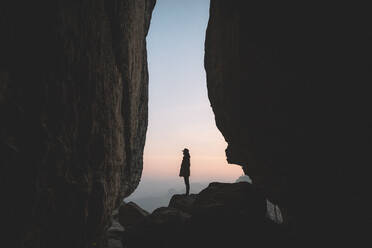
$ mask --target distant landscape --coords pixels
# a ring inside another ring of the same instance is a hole
[[[130,202],[130,201],[134,202],[142,208],[149,212],[151,212],[157,208],[165,206],[168,206],[170,200],[173,195],[178,194],[185,194],[185,186],[178,182],[172,185],[168,182],[164,183],[160,182],[148,182],[144,184],[141,184],[138,190],[133,195],[123,200],[126,202]],[[190,183],[190,193],[193,194],[199,193],[202,190],[207,187],[209,183],[205,182],[200,183]]]
[[[147,211],[151,212],[157,208],[165,206],[168,206],[170,200],[173,195],[178,194],[185,194],[185,187],[182,179],[170,181],[170,180],[159,181],[151,180],[142,181],[136,191],[129,197],[123,200],[126,202],[134,202]],[[190,194],[196,194],[208,186],[210,182],[190,182]],[[250,177],[242,175],[235,181],[237,182],[244,181],[251,182]]]
[[[156,209],[160,207],[164,207],[168,206],[170,200],[173,195],[178,194],[185,194],[185,187],[182,178],[178,180],[166,180],[162,181],[158,180],[146,180],[142,181],[136,191],[129,197],[123,200],[126,202],[134,202],[142,208],[147,211],[151,213]],[[267,217],[271,219],[276,222],[280,223],[283,221],[280,209],[269,201],[267,199]],[[198,193],[208,186],[210,182],[191,182],[190,185],[191,185],[190,192],[192,194],[196,194]],[[251,179],[246,175],[242,175],[234,182],[247,182],[251,183]]]

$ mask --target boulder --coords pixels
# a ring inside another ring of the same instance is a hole
[[[108,238],[121,239],[121,237],[125,229],[124,228],[120,223],[114,220],[112,223],[111,227],[107,230]]]
[[[133,202],[128,202],[130,203],[124,203],[120,206],[119,211],[119,223],[123,226],[125,227],[133,225],[143,220],[145,216],[149,215],[149,213],[143,209]]]
[[[125,230],[123,241],[126,246],[135,248],[144,247],[162,247],[166,248],[175,247],[230,247],[242,244],[255,244],[268,246],[271,242],[281,244],[285,238],[285,233],[283,233],[279,225],[265,218],[266,210],[266,200],[263,194],[251,184],[246,182],[238,183],[212,183],[205,189],[198,194],[189,196],[181,195],[174,195],[171,200],[168,207],[157,208],[153,213],[143,218],[143,220]]]
[[[242,217],[243,215],[248,218],[263,219],[265,216],[267,207],[265,196],[256,188],[251,184],[247,182],[231,183],[223,183],[213,182],[205,189],[199,193],[193,205],[193,214],[204,215],[214,215],[227,214]]]
[[[218,183],[214,182],[199,193],[192,207],[192,216],[188,223],[188,236],[192,237],[189,241],[188,247],[236,247],[249,244],[255,247],[269,247],[274,243],[278,245],[283,245],[283,239],[285,240],[285,233],[281,232],[281,227],[265,217],[267,209],[265,196],[254,186],[248,182],[230,183]]]
[[[106,242],[104,246],[106,248],[121,248],[123,247],[122,240],[123,234],[125,230],[123,226],[118,222],[118,218],[119,212],[117,208],[112,214],[111,225],[106,231],[106,236],[105,238]]]
[[[141,221],[127,229],[124,234],[123,242],[126,246],[134,248],[161,247],[183,247],[184,242],[181,242],[184,235],[188,236],[187,223],[191,216],[191,215],[175,208],[166,207],[162,207],[157,209],[151,214],[147,216]]]
[[[169,207],[163,207],[156,209],[147,219],[147,221],[158,224],[164,224],[179,223],[183,223],[187,221],[187,219],[191,217],[191,215],[180,210],[175,208]]]
[[[180,194],[176,194],[174,195],[173,195],[169,203],[169,207],[178,209],[183,211],[187,213],[191,213],[192,211],[192,207],[197,197],[197,195],[196,194],[186,195]]]
[[[107,231],[107,248],[122,248],[123,246],[122,241],[122,237],[125,229],[121,226],[119,222],[115,220],[114,219],[111,226]]]

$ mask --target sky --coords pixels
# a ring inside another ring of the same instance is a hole
[[[144,167],[141,182],[139,186],[139,192],[147,182],[160,181],[183,183],[182,178],[178,177],[179,170],[182,159],[182,148],[189,148],[191,157],[191,171],[190,182],[210,182],[214,181],[233,182],[243,173],[240,166],[227,164],[225,153],[227,145],[222,135],[216,127],[214,117],[207,94],[206,77],[204,67],[204,49],[205,33],[209,16],[209,0],[157,0],[153,14],[147,40],[149,75],[149,121],[144,156]]]

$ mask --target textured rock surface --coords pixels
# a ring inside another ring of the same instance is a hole
[[[119,211],[118,219],[121,225],[125,227],[135,224],[135,223],[140,221],[149,214],[149,213],[141,208],[136,204],[132,202],[128,202],[130,203],[124,203],[120,206]]]
[[[108,237],[111,238],[118,239],[120,238],[125,229],[124,228],[118,221],[114,220],[112,223],[112,224],[108,230],[107,229]]]
[[[178,209],[183,211],[187,213],[191,213],[193,208],[193,205],[197,197],[197,194],[192,194],[185,196],[187,195],[174,194],[176,195],[173,195],[169,203],[169,207]]]
[[[93,244],[100,246],[100,236],[109,219],[109,215],[122,199],[133,191],[139,182],[142,170],[142,156],[147,125],[148,78],[146,52],[146,37],[155,0],[127,0],[25,1],[17,2],[5,0],[0,2],[0,29],[1,33],[0,48],[0,159],[1,169],[0,178],[3,212],[2,225],[6,227],[6,236],[17,247],[86,247]]]
[[[368,171],[371,161],[372,117],[369,112],[372,106],[368,82],[372,79],[369,70],[371,66],[371,30],[366,23],[371,23],[371,15],[362,12],[367,7],[337,4],[307,5],[298,2],[282,2],[236,1],[212,0],[205,47],[205,62],[209,98],[215,115],[216,123],[228,144],[226,152],[228,161],[242,166],[254,183],[264,189],[272,202],[279,204],[287,221],[293,217],[301,233],[325,235],[329,240],[343,234],[353,240],[366,229],[367,219],[371,220],[371,200],[364,197],[371,194],[371,182]]]
[[[121,226],[119,222],[115,220],[113,220],[111,225],[109,229],[108,227],[107,234],[107,245],[104,247],[111,248],[119,248],[123,247],[122,242],[122,237],[125,229]]]

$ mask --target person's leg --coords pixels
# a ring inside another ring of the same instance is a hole
[[[186,186],[186,195],[189,195],[190,186],[189,183],[189,177],[184,177],[184,181]]]

